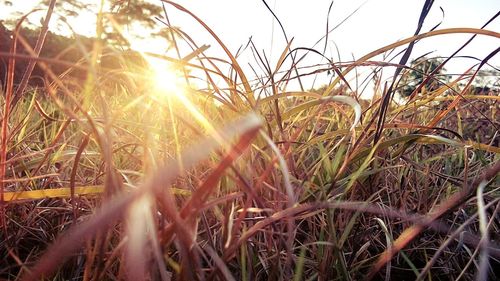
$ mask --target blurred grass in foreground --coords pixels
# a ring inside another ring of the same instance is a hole
[[[381,48],[341,68],[332,63],[322,70],[336,72],[336,80],[322,88],[308,91],[282,91],[295,77],[296,68],[284,69],[284,63],[298,53],[288,44],[274,69],[267,61],[267,73],[257,80],[248,80],[237,60],[203,21],[192,15],[219,43],[227,58],[205,57],[206,46],[200,46],[180,30],[173,38],[192,45],[192,53],[184,57],[159,57],[174,63],[186,81],[204,81],[206,88],[185,85],[183,95],[157,95],[148,65],[124,65],[119,73],[100,68],[97,59],[103,47],[96,43],[82,64],[87,71],[86,81],[80,85],[65,76],[56,76],[49,66],[57,60],[39,60],[38,65],[45,71],[46,88],[27,89],[15,100],[14,68],[17,58],[13,47],[9,56],[8,78],[2,98],[1,188],[0,277],[7,279],[36,280],[40,279],[127,280],[204,280],[208,279],[245,280],[357,280],[365,278],[408,279],[469,279],[492,276],[500,258],[498,209],[499,202],[498,93],[472,94],[469,86],[474,77],[473,69],[429,91],[423,87],[399,104],[392,102],[400,75],[396,75],[394,85],[383,90],[379,87],[371,100],[360,100],[345,76],[368,63],[382,70],[385,62],[371,61],[375,56],[428,37],[459,33],[500,38],[500,34],[486,29],[458,28],[429,31]],[[220,64],[231,65],[230,74],[221,71]],[[183,12],[190,13],[177,4],[165,1]],[[373,75],[374,86],[382,82]],[[439,79],[431,73],[426,79]],[[397,64],[401,70],[406,61]]]

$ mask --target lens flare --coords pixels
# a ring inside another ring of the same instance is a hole
[[[183,75],[185,75],[176,70],[166,61],[153,57],[146,58],[151,68],[151,77],[153,85],[152,93],[154,98],[160,101],[166,101],[172,114],[172,110],[178,110],[177,104],[182,105],[207,132],[215,137],[217,141],[223,144],[227,144],[225,140],[219,136],[214,127],[204,114],[198,110],[197,106],[191,102],[187,94],[189,88]],[[172,108],[173,105],[176,108]]]
[[[149,73],[152,85],[152,92],[155,98],[164,98],[168,96],[179,96],[185,94],[185,88],[186,84],[181,74],[176,71],[173,67],[166,62],[155,58],[148,58],[148,62],[151,68]]]

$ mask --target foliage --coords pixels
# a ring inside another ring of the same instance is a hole
[[[123,30],[129,29],[132,24],[137,28],[141,30],[141,35],[135,34],[132,36],[143,37],[150,36],[155,37],[159,37],[170,40],[171,33],[158,30],[154,17],[162,14],[162,8],[157,4],[142,0],[111,0],[105,2],[109,12],[103,15],[103,31],[102,38],[107,44],[112,46],[126,49],[130,47],[130,41],[136,38],[128,38],[123,36]],[[55,6],[64,23],[60,23],[65,25],[75,18],[82,14],[93,15],[98,13],[99,7],[94,3],[82,0],[66,0],[64,1],[56,1]],[[49,6],[50,0],[40,0],[37,6],[43,9]],[[12,27],[16,24],[8,20],[9,26]],[[4,5],[8,5],[9,1],[4,1]],[[36,24],[31,25],[36,26]]]
[[[400,86],[398,90],[399,94],[404,97],[410,96],[414,92],[416,88],[424,82],[428,77],[432,73],[442,64],[443,60],[439,58],[433,58],[421,57],[412,61],[408,70],[403,74],[400,82]],[[438,89],[450,79],[450,76],[443,74],[447,71],[445,68],[441,68],[437,73],[434,73],[430,80],[424,85],[423,90],[432,92]]]
[[[56,62],[51,65],[51,69],[55,75],[60,75],[64,74],[67,81],[72,80],[77,83],[83,83],[87,77],[87,71],[74,66],[85,66],[88,62],[88,57],[85,53],[91,50],[95,39],[79,35],[75,38],[71,38],[53,33],[49,31],[46,38],[45,43],[39,56],[46,59],[52,59]],[[130,68],[144,68],[146,63],[142,57],[136,52],[131,50],[122,51],[110,46],[104,46],[101,58],[100,66],[106,73],[115,72],[120,69],[125,65]],[[0,52],[8,53],[10,49],[12,32],[0,22]],[[32,73],[30,83],[31,87],[44,87],[44,81],[45,71],[37,65]],[[20,33],[31,46],[35,46],[40,30],[36,29],[23,28]],[[28,63],[27,59],[16,61],[14,84],[18,84]],[[6,82],[7,64],[8,60],[5,58],[0,58],[0,81]],[[22,45],[17,48],[17,54],[28,55],[28,51]]]
[[[92,11],[96,8],[94,4],[88,3],[83,2],[85,1],[75,0],[66,0],[64,1],[56,1],[56,6],[58,10],[62,12],[64,16],[69,17],[76,17],[82,12],[88,12]],[[49,6],[50,1],[52,0],[40,0],[39,5],[40,7]]]
[[[477,75],[473,83],[473,92],[478,93],[487,93],[491,91],[494,92],[499,93],[500,89],[500,70],[497,68],[488,69],[480,70]]]

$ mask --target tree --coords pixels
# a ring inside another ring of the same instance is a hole
[[[82,36],[78,36],[78,44],[76,38],[62,36],[49,31],[39,57],[47,59],[52,59],[64,62],[64,64],[54,63],[49,64],[51,70],[57,77],[66,72],[65,79],[75,79],[75,81],[84,81],[87,76],[87,72],[83,69],[71,67],[71,64],[76,64],[84,57],[81,48],[76,47],[80,46],[88,50],[92,49],[93,42],[93,38]],[[104,70],[114,74],[115,80],[123,79],[117,70],[124,69],[147,69],[147,63],[140,54],[132,50],[125,50],[121,51],[105,45],[100,60],[100,65]],[[9,53],[10,49],[13,31],[9,30],[0,20],[0,52]],[[44,87],[44,81],[45,71],[37,65],[31,74],[31,78],[28,82],[31,87]],[[40,28],[36,29],[24,28],[20,30],[20,35],[27,41],[29,45],[34,46],[38,38],[40,32]],[[27,67],[28,60],[20,59],[16,61],[14,73],[14,84],[18,86]],[[6,80],[8,57],[0,57],[0,90]],[[24,55],[30,55],[20,43],[17,47],[17,54]]]
[[[150,31],[142,36],[137,34],[133,35],[142,39],[148,36],[155,37],[163,37],[168,40],[170,40],[167,34],[163,34],[157,31],[159,30],[157,23],[154,19],[155,16],[160,16],[162,13],[162,8],[158,5],[146,2],[142,0],[110,0],[110,9],[113,21],[121,28],[129,28],[132,23],[139,25],[141,29]],[[128,41],[122,35],[113,25],[109,17],[104,17],[104,36],[108,41],[120,43],[122,45],[129,46]]]
[[[403,72],[397,91],[401,96],[406,97],[412,94],[415,89],[424,82],[424,81],[443,61],[438,58],[432,58],[422,57],[412,61],[410,65],[410,70]],[[442,84],[448,82],[451,76],[444,74],[447,70],[445,68],[441,68],[438,72],[433,75],[424,86],[425,90],[429,91],[433,91],[438,89]]]
[[[112,79],[107,80],[120,81],[122,77],[111,70],[138,69],[147,69],[146,63],[139,53],[133,51],[127,39],[133,40],[138,37],[123,37],[119,30],[127,30],[128,26],[140,27],[141,36],[166,38],[167,42],[171,42],[170,37],[172,33],[154,20],[154,16],[161,16],[162,10],[160,6],[149,3],[144,0],[106,0],[103,22],[102,47],[100,51],[99,64],[103,71],[109,71],[115,73]],[[85,52],[93,48],[95,39],[79,35],[71,36],[63,36],[52,30],[47,34],[40,56],[47,59],[55,59],[74,64],[84,57],[88,59]],[[84,13],[95,15],[99,8],[90,1],[82,0],[57,0],[55,10],[59,17],[71,24],[71,18],[79,17]],[[11,14],[10,22],[0,22],[0,51],[9,53],[12,31],[21,14]],[[70,73],[64,77],[69,79],[84,80],[86,76],[86,71],[63,64],[52,64],[51,69],[58,76],[71,68]],[[28,41],[29,45],[34,46],[40,32],[39,24],[24,24],[20,31],[21,35]],[[43,79],[45,72],[36,64],[28,84],[35,87],[44,85]],[[28,61],[24,60],[17,60],[15,69],[14,84],[20,83]],[[5,81],[5,77],[7,61],[5,57],[0,57],[0,87]],[[51,0],[40,0],[37,8],[43,8],[50,4]],[[18,44],[17,54],[29,55],[22,45]],[[0,4],[10,5],[4,0],[0,0]],[[51,22],[58,19],[53,16]],[[12,8],[16,9],[15,3]]]
[[[492,68],[490,69],[479,70],[478,73],[473,82],[471,88],[472,93],[477,94],[485,94],[494,93],[498,94],[500,91],[500,72],[499,68]]]
[[[103,17],[103,35],[102,39],[109,45],[123,49],[129,49],[130,45],[127,39],[133,39],[149,37],[157,37],[164,38],[170,42],[170,32],[162,32],[163,28],[161,28],[154,19],[155,16],[161,16],[163,10],[161,6],[142,0],[107,0],[104,7],[106,16]],[[82,13],[93,15],[97,14],[99,7],[85,0],[56,0],[55,10],[62,20],[71,23],[71,19],[81,16]],[[127,38],[118,30],[127,30],[131,27],[137,28],[141,30],[141,37],[138,35],[132,38]],[[45,9],[51,1],[49,0],[40,0],[33,8],[40,8]],[[15,18],[6,19],[6,24],[11,28],[15,23]],[[13,2],[5,0],[0,0],[3,5],[12,6]],[[17,11],[13,15],[17,17],[23,15]],[[38,25],[28,21],[33,29]]]
[[[128,48],[130,45],[127,39],[119,30],[126,30],[132,25],[137,26],[145,31],[145,36],[157,36],[158,33],[154,16],[160,16],[162,12],[162,8],[155,4],[149,3],[143,0],[110,0],[106,2],[105,9],[109,11],[103,19],[103,38],[109,45],[118,46],[122,48]],[[85,3],[81,0],[67,0],[65,1],[58,1],[57,6],[69,18],[78,16],[78,12],[88,11],[94,14],[98,13],[98,8],[94,5]],[[50,0],[42,0],[40,4],[47,6]]]

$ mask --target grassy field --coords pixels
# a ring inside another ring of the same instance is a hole
[[[262,58],[267,71],[256,80],[223,45],[224,38],[216,37],[227,56],[216,58],[205,56],[206,48],[181,32],[172,38],[192,45],[191,56],[163,58],[175,65],[180,82],[162,81],[179,86],[158,85],[150,68],[124,64],[118,72],[101,68],[97,62],[104,46],[96,43],[82,62],[69,68],[67,75],[54,75],[50,65],[63,63],[53,58],[36,61],[45,73],[45,88],[14,86],[14,64],[20,62],[13,45],[10,53],[2,57],[10,63],[0,99],[2,115],[0,153],[0,279],[14,280],[442,280],[494,280],[500,273],[500,201],[499,92],[473,93],[470,86],[486,58],[474,69],[443,82],[434,72],[425,78],[440,85],[429,91],[423,82],[409,97],[398,99],[399,79],[410,72],[406,62],[412,48],[405,49],[399,62],[374,60],[376,56],[430,37],[458,33],[500,38],[500,34],[487,29],[457,28],[431,31],[385,46],[349,64],[326,63],[319,71],[336,73],[331,83],[318,89],[288,91],[286,85],[300,79],[298,66],[283,67],[303,55],[291,45],[282,47],[283,53],[275,67]],[[377,72],[391,65],[396,75],[386,83],[373,74],[374,97],[362,101],[348,76],[369,64]],[[87,71],[86,81],[71,79],[72,68]],[[20,37],[17,44],[31,50],[32,58],[38,52],[24,45]],[[170,90],[174,95],[159,95]]]

